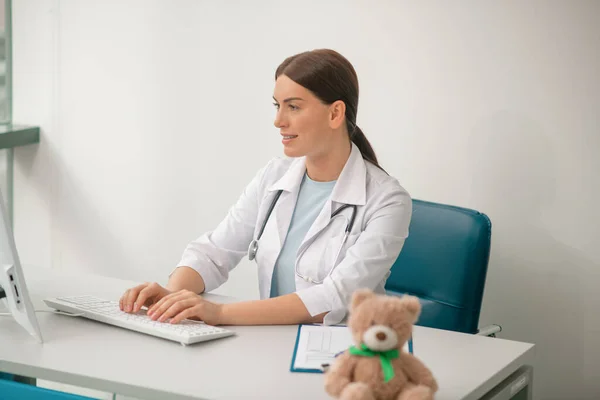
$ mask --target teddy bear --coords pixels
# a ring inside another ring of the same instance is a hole
[[[411,338],[413,326],[421,313],[421,304],[415,296],[405,295],[401,297],[377,294],[368,289],[359,289],[353,293],[349,311],[348,326],[352,335],[354,345],[339,355],[325,373],[325,390],[331,396],[345,400],[432,400],[438,388],[436,380],[428,368],[412,354],[403,351],[404,344]]]

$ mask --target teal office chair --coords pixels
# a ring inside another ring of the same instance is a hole
[[[10,380],[3,379],[2,376],[7,378],[11,375],[0,373],[0,395],[0,399],[5,400],[85,400],[93,400],[92,398],[66,393],[38,387]]]
[[[408,237],[398,258],[393,265],[386,283],[387,293],[393,295],[411,294],[419,297],[422,305],[422,311],[417,325],[474,334],[494,335],[502,329],[496,325],[479,330],[478,325],[489,259],[491,240],[491,222],[485,214],[469,209],[413,199],[413,211]]]

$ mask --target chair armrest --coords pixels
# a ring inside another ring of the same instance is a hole
[[[496,333],[498,333],[502,331],[502,327],[496,324],[492,324],[485,327],[478,329],[476,335],[486,336],[495,337]]]

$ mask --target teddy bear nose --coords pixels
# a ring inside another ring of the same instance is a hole
[[[383,332],[379,332],[376,334],[376,338],[381,341],[385,340],[387,337],[387,335]]]

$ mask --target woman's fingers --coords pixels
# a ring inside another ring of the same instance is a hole
[[[119,306],[122,311],[130,312],[127,308],[129,304],[133,304],[139,293],[147,284],[143,284],[137,286],[133,288],[127,289],[121,297],[119,301]]]
[[[170,308],[173,304],[177,302],[196,295],[189,291],[179,291],[166,296],[163,298],[153,306],[148,314],[152,320],[156,320],[160,318],[166,310]]]
[[[135,303],[141,290],[142,290],[149,284],[145,283],[128,290],[127,296],[124,300],[124,311],[128,312],[132,312]]]
[[[119,306],[121,311],[124,311],[125,306],[124,306],[126,298],[128,297],[129,289],[127,289],[121,297],[119,301]]]
[[[154,314],[154,313],[168,301],[172,298],[182,296],[180,295],[186,291],[176,291],[178,292],[174,292],[167,295],[162,298],[149,308],[147,314],[150,315]]]
[[[162,288],[156,283],[151,283],[141,290],[138,295],[137,299],[134,304],[133,312],[138,312],[142,306],[146,305],[149,299],[158,295]]]
[[[170,305],[165,311],[158,319],[159,322],[165,322],[166,320],[175,316],[181,312],[197,305],[198,303],[198,299],[190,298],[185,298],[185,299],[177,301]]]
[[[192,318],[193,317],[197,317],[202,320],[201,315],[202,304],[197,304],[192,307],[187,308],[179,313],[173,317],[170,321],[171,324],[176,324],[186,319]]]
[[[119,306],[122,311],[129,312],[137,312],[145,305],[152,302],[152,298],[160,296],[163,292],[168,294],[168,291],[156,283],[145,283],[126,290],[119,300]]]
[[[150,307],[147,314],[152,320],[157,320],[163,322],[170,318],[177,317],[174,323],[177,323],[184,319],[191,317],[198,313],[201,307],[202,298],[198,295],[188,290],[183,290],[176,292],[167,294]],[[119,301],[119,306],[122,311],[129,312],[137,312],[154,297],[160,296],[162,292],[168,293],[168,291],[156,283],[146,283],[129,289],[124,292]]]

